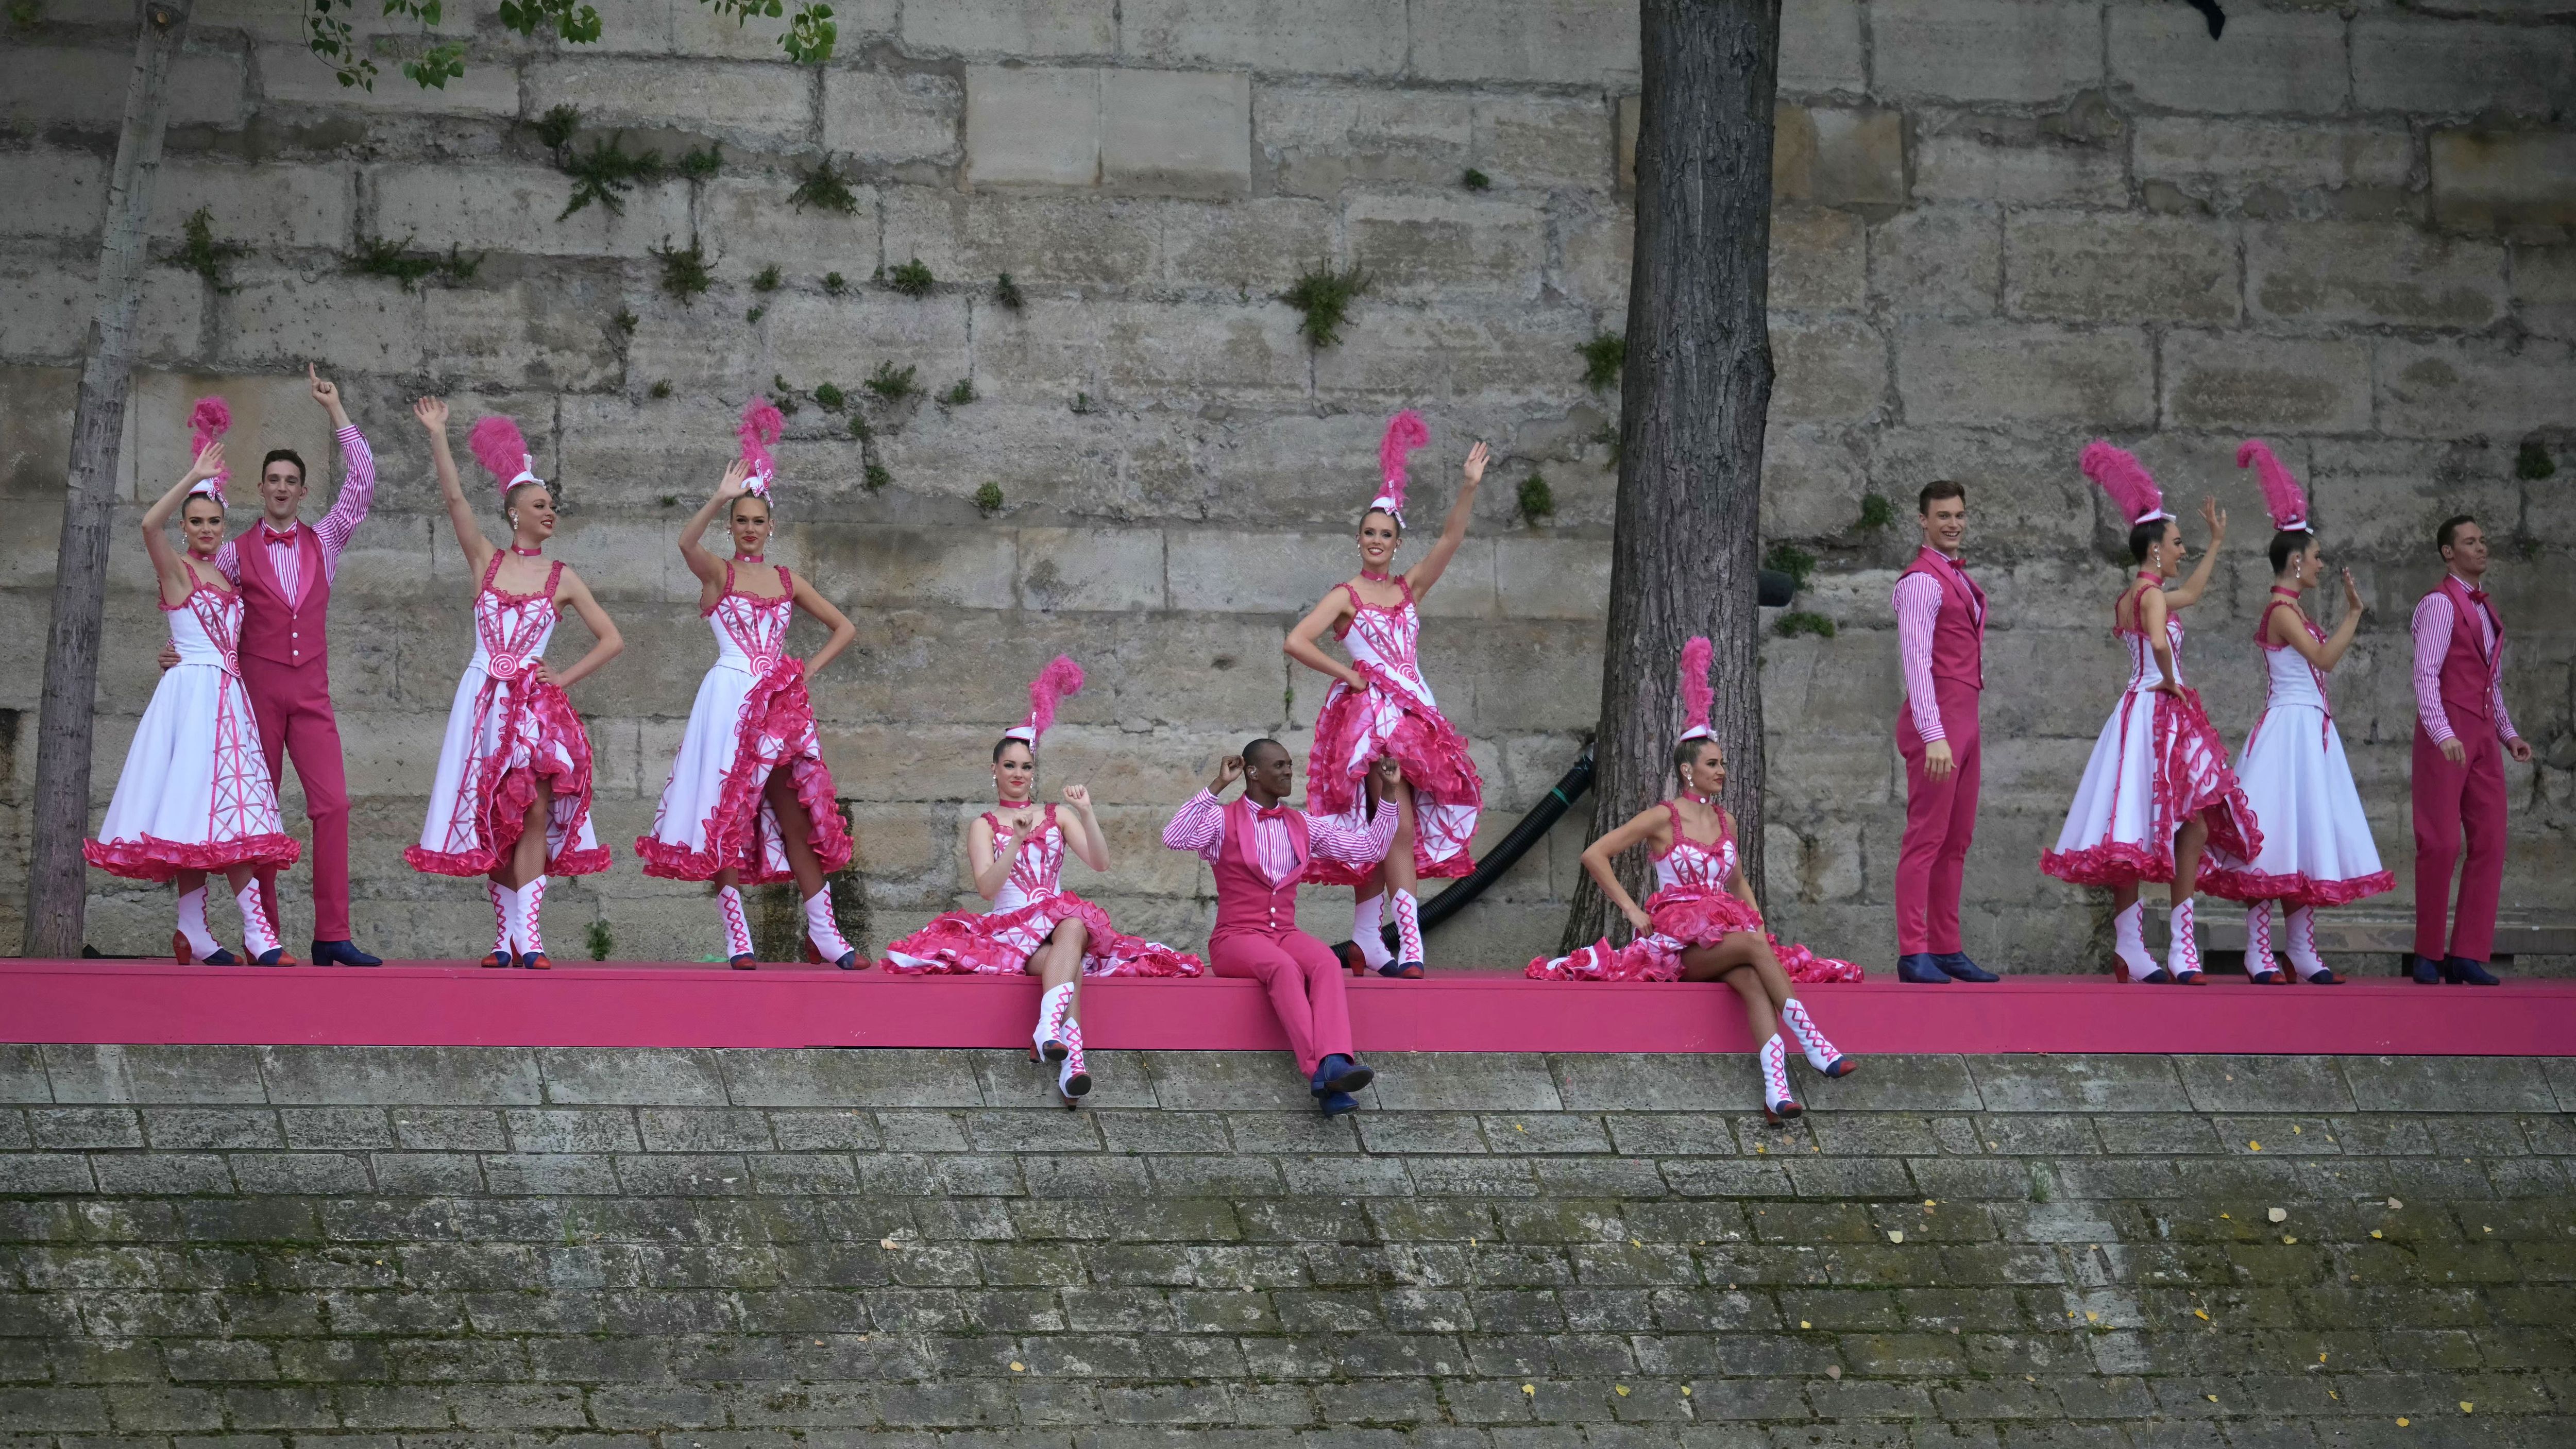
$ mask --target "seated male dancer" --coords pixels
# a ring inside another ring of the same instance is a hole
[[[1196,852],[1213,867],[1219,909],[1206,954],[1215,975],[1260,980],[1323,1113],[1334,1117],[1357,1109],[1354,1093],[1371,1084],[1374,1071],[1354,1058],[1341,960],[1322,941],[1296,928],[1296,889],[1311,856],[1363,868],[1383,859],[1395,833],[1399,813],[1388,801],[1400,774],[1393,756],[1381,758],[1374,767],[1376,788],[1356,801],[1352,815],[1320,818],[1281,803],[1294,784],[1294,758],[1280,742],[1265,737],[1251,741],[1238,756],[1225,758],[1211,784],[1181,807],[1163,833],[1167,847]],[[1241,778],[1245,794],[1221,806],[1215,795]],[[1364,825],[1355,820],[1361,810],[1372,811]]]

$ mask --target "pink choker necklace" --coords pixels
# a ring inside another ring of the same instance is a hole
[[[1714,809],[1715,802],[1709,797],[1687,789],[1681,792],[1680,798],[1687,799]]]
[[[766,563],[765,556],[760,554],[737,554],[733,560],[737,563]]]
[[[212,551],[201,552],[192,546],[187,550],[189,557],[199,561],[211,563],[215,555]]]
[[[512,555],[522,557],[540,557],[544,554],[542,546],[535,548],[522,548],[513,543],[508,550]]]
[[[1390,575],[1383,572],[1372,572],[1364,568],[1358,576],[1364,581],[1382,583],[1389,581]]]

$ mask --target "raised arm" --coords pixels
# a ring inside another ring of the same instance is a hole
[[[2200,599],[2214,570],[2227,530],[2227,515],[2216,504],[2214,498],[2205,498],[2200,514],[2211,530],[2211,539],[2199,563],[2180,587],[2163,593],[2165,605],[2172,610],[2188,607]],[[2160,622],[2155,638],[2162,638]]]
[[[831,631],[829,638],[804,664],[805,678],[809,683],[819,670],[844,651],[856,637],[855,625],[830,601],[821,595],[802,574],[793,575],[792,592],[797,605],[826,625]]]
[[[360,431],[351,423],[336,385],[321,378],[309,363],[308,376],[313,399],[326,409],[343,455],[343,477],[332,507],[315,528],[327,572],[335,576],[338,559],[354,533],[370,512],[377,475],[371,449]]]
[[[1315,671],[1341,681],[1355,689],[1365,689],[1366,681],[1353,668],[1334,659],[1323,651],[1317,641],[1326,630],[1339,628],[1353,613],[1348,588],[1337,586],[1289,632],[1283,644],[1283,654]]]
[[[567,688],[595,671],[623,650],[622,637],[614,623],[595,599],[585,583],[573,570],[565,568],[559,581],[556,596],[557,608],[568,606],[579,615],[595,637],[594,646],[568,670],[555,672],[538,660],[531,670],[539,680]]]
[[[1617,907],[1639,935],[1653,930],[1651,920],[1618,879],[1612,861],[1616,856],[1659,837],[1670,829],[1670,813],[1658,806],[1639,813],[1627,822],[1598,838],[1582,852],[1581,863],[1613,905]]]
[[[1401,780],[1400,764],[1391,756],[1384,756],[1371,769],[1374,791],[1356,793],[1349,813],[1337,816],[1308,815],[1309,850],[1315,856],[1356,867],[1375,865],[1386,858],[1401,817],[1391,795]]]
[[[1106,873],[1111,867],[1104,833],[1100,827],[1086,786],[1076,783],[1063,787],[1063,798],[1073,809],[1076,818],[1068,824],[1059,815],[1059,825],[1066,837],[1069,852],[1079,857],[1095,872]]]
[[[2353,642],[2364,606],[2348,569],[2342,575],[2346,599],[2344,615],[2336,630],[2327,640],[2320,642],[2310,634],[2297,610],[2291,607],[2272,607],[2267,623],[2267,634],[2272,642],[2294,649],[2315,668],[2324,672],[2332,672]]]
[[[1406,572],[1406,579],[1413,596],[1418,600],[1430,592],[1463,542],[1472,514],[1472,504],[1489,458],[1488,446],[1480,440],[1471,448],[1463,466],[1461,487],[1444,521],[1442,531],[1425,556]]]
[[[223,443],[213,440],[198,452],[188,471],[144,513],[141,523],[142,536],[158,582],[161,601],[176,604],[194,590],[196,581],[166,535],[167,522],[179,511],[193,486],[201,480],[215,476],[223,470]]]
[[[464,493],[458,469],[445,433],[450,411],[441,397],[423,397],[416,400],[412,411],[427,433],[436,475],[451,523],[468,566],[469,574],[478,579],[497,550],[484,536]]]
[[[700,579],[706,591],[720,591],[724,584],[724,562],[703,547],[701,540],[710,523],[745,491],[744,485],[750,471],[747,462],[737,459],[726,470],[715,493],[684,524],[678,538],[678,547],[693,574]],[[716,600],[713,592],[702,592],[701,609],[711,608]]]
[[[1220,764],[1218,771],[1207,787],[1182,805],[1165,828],[1163,839],[1168,848],[1190,851],[1212,861],[1223,837],[1223,810],[1216,796],[1242,777],[1244,766],[1241,756],[1227,756]]]

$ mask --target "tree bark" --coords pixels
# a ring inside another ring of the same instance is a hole
[[[1677,659],[1686,639],[1705,633],[1714,643],[1715,731],[1731,767],[1723,801],[1736,819],[1744,868],[1758,894],[1762,886],[1763,725],[1758,673],[1758,510],[1765,423],[1773,373],[1767,330],[1767,261],[1780,0],[1642,0],[1642,95],[1636,154],[1636,223],[1622,398],[1621,455],[1591,833],[1597,838],[1671,792],[1671,749],[1680,728]],[[1564,940],[1568,951],[1604,935],[1605,900],[1587,876],[1579,885]],[[1620,859],[1620,877],[1641,900],[1647,864],[1641,850]]]
[[[104,594],[122,434],[128,401],[149,223],[165,131],[171,70],[191,17],[193,0],[144,0],[139,6],[138,37],[105,215],[94,311],[76,405],[40,708],[36,776],[30,811],[32,851],[26,894],[22,952],[30,957],[68,957],[81,949],[87,881],[81,846],[88,817],[94,711],[103,624]]]

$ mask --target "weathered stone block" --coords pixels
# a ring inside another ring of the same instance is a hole
[[[1034,528],[1020,530],[1018,545],[1019,583],[1022,598],[1032,607],[1044,610],[1157,609],[1165,606],[1163,535],[1159,532],[1124,529],[1078,529]]]
[[[1292,0],[1284,5],[1248,0],[1140,0],[1119,10],[1119,53],[1158,64],[1218,65],[1274,72],[1343,75],[1390,75],[1400,70],[1406,50],[1404,11],[1372,0]]]
[[[1883,96],[1948,101],[2038,102],[2054,100],[2100,82],[2102,75],[2101,11],[2093,4],[2028,4],[2010,0],[1894,0],[1871,7],[1873,92]]]
[[[81,48],[16,44],[0,55],[0,118],[13,126],[33,128],[60,126],[73,130],[114,134],[119,127],[134,60],[130,41],[120,48]],[[211,48],[184,51],[173,60],[169,76],[168,123],[171,127],[204,126],[231,129],[241,124],[246,97],[243,61],[238,55]],[[118,28],[131,30],[131,19]]]
[[[1495,579],[1502,610],[1510,617],[1591,620],[1603,617],[1608,598],[1609,554],[1605,540],[1522,537],[1497,540],[1495,547]]]
[[[419,86],[379,59],[381,74],[372,89],[342,87],[330,65],[313,54],[299,39],[256,45],[262,99],[268,103],[317,109],[347,107],[388,116],[447,116],[514,117],[519,113],[520,85],[516,68],[488,54],[473,56],[462,75],[437,88]]]
[[[2008,324],[1965,325],[1922,323],[1900,328],[1895,339],[1897,389],[1910,422],[1993,423],[1999,421],[2081,420],[2086,426],[2142,426],[2153,418],[2147,338],[2132,329],[2079,332],[2055,327]]]
[[[1771,338],[1776,374],[1770,415],[1775,421],[1868,420],[1882,409],[1888,386],[1887,343],[1871,326],[1854,319],[1833,318],[1772,327]]]
[[[1101,71],[1080,68],[1040,69],[969,66],[965,76],[967,183],[976,186],[1089,186],[1100,178],[1101,108]]]
[[[1211,288],[1258,295],[1282,290],[1306,270],[1332,255],[1336,219],[1329,205],[1301,198],[1267,197],[1216,205],[1181,201],[1159,203],[1161,281],[1180,288]]]
[[[559,215],[570,198],[570,181],[550,169],[498,167],[471,171],[444,165],[398,165],[376,168],[364,178],[373,207],[374,233],[383,239],[440,252],[453,245],[464,250],[543,255],[640,255],[665,237],[687,243],[692,229],[687,188],[676,183],[639,187],[626,196],[622,214],[594,205],[566,219]]]
[[[2576,226],[2576,132],[2512,132],[2436,130],[2428,137],[2436,217],[2448,226],[2473,230]]]
[[[1430,0],[1409,12],[1412,73],[1430,80],[1536,81],[1605,86],[1634,78],[1638,64],[1638,17],[1630,7],[1611,0]]]
[[[1997,314],[2001,293],[2003,230],[2000,212],[1989,206],[1915,207],[1872,229],[1870,250],[1870,299],[1895,313],[1961,317],[1989,317]]]
[[[898,261],[919,258],[939,277],[979,285],[1008,272],[1019,285],[1130,286],[1152,279],[1161,266],[1159,204],[1135,200],[1106,201],[1094,196],[1069,197],[937,192],[907,186],[888,193],[884,219],[884,254]],[[985,314],[992,326],[1025,328],[1031,324],[996,307]]]
[[[2282,432],[2363,432],[2370,427],[2369,343],[2358,339],[2343,341],[2257,338],[2233,333],[2175,331],[2164,337],[2163,400],[2167,419],[2182,426]]]
[[[2518,248],[2513,257],[2513,290],[2516,315],[2532,330],[2555,337],[2576,337],[2576,247]]]
[[[618,125],[679,126],[721,137],[791,143],[810,142],[815,132],[817,75],[787,63],[783,55],[774,63],[675,62],[664,60],[617,60],[582,57],[532,64],[527,74],[528,108],[537,115],[561,103],[579,108],[585,130],[603,131]]]
[[[755,178],[720,176],[698,187],[695,235],[723,280],[738,285],[767,265],[781,265],[789,287],[812,287],[825,271],[839,270],[850,282],[864,281],[882,259],[878,239],[879,193],[872,187],[854,187],[855,211],[846,214],[815,207],[799,207],[791,201],[793,177],[772,174]],[[900,262],[909,254],[898,251],[891,254]],[[700,299],[717,306],[719,298]]]
[[[2362,188],[2398,189],[2406,186],[2413,161],[2413,140],[2402,128],[2386,125],[2280,124],[2183,116],[2148,116],[2135,119],[2134,161],[2140,180],[2170,180],[2188,185],[2206,179],[2230,191],[2261,186],[2292,190]]]
[[[1863,223],[1852,212],[1792,204],[1775,206],[1772,218],[1769,269],[1771,307],[1795,310],[1859,310],[1864,302],[1866,258]]]
[[[101,158],[83,152],[47,148],[0,154],[0,189],[16,200],[1,222],[9,236],[95,237],[102,223],[107,199],[109,167]],[[170,196],[179,167],[165,165],[156,198],[156,212],[171,216]],[[174,213],[184,221],[186,210]]]
[[[2151,6],[2115,5],[2109,11],[2108,43],[2111,77],[2157,108],[2194,113],[2331,113],[2343,109],[2348,90],[2343,17],[2329,13],[2263,12],[2230,16],[2224,43],[2210,39],[2200,15]]]
[[[905,46],[916,53],[935,52],[974,56],[1033,57],[1108,55],[1116,49],[1117,20],[1114,0],[964,0],[960,3],[905,9],[901,31]]]
[[[11,362],[79,362],[98,301],[91,268],[64,266],[23,257],[0,259],[0,277],[12,296],[7,332],[0,342]],[[147,360],[194,360],[201,356],[206,293],[198,278],[161,268],[145,272],[144,296],[136,324],[137,349]]]
[[[2005,220],[2006,306],[2015,315],[2075,321],[2178,320],[2232,322],[2240,312],[2236,240],[2229,228],[2186,218],[2082,213],[2015,212]]]
[[[1267,299],[1248,305],[1238,303],[1068,302],[1031,298],[1021,326],[978,349],[980,363],[998,391],[1016,389],[1020,396],[1064,397],[1083,387],[1120,396],[1148,395],[1179,390],[1214,390],[1227,395],[1260,396],[1302,391],[1306,364],[1292,313]]]
[[[2353,22],[2351,63],[2355,104],[2365,111],[2395,111],[2418,115],[2562,117],[2576,94],[2569,77],[2576,72],[2576,39],[2561,29],[2523,25],[2484,24],[2392,13],[2357,16]]]
[[[1785,106],[1776,109],[1773,161],[1774,194],[1778,199],[1832,205],[1901,205],[1905,198],[1902,113],[1894,110],[1862,111]]]
[[[1418,398],[1477,399],[1491,402],[1541,395],[1579,373],[1572,350],[1594,333],[1589,319],[1566,308],[1526,307],[1501,317],[1448,310],[1421,312],[1362,301],[1346,326],[1344,345],[1316,355],[1313,361],[1318,391],[1383,393],[1393,390]]]
[[[1864,49],[1860,34],[1862,6],[1852,0],[1784,0],[1780,21],[1778,84],[1781,91],[1793,94],[1823,92],[1859,93],[1868,89]]]
[[[1344,225],[1353,262],[1371,276],[1392,285],[1434,288],[1485,287],[1523,296],[1533,295],[1547,253],[1546,218],[1539,209],[1514,202],[1368,195],[1353,198],[1344,209]]]
[[[894,74],[831,68],[822,72],[822,142],[825,150],[871,162],[955,162],[962,154],[962,125],[966,92],[960,80],[949,75],[917,73]]]
[[[2376,343],[2380,427],[2397,436],[2452,437],[2474,432],[2517,438],[2528,430],[2564,423],[2568,370],[2576,355],[2567,344],[2531,339],[2518,345],[2480,340],[2417,342],[2388,339]]]
[[[1121,71],[1113,81],[1104,74],[1100,92],[1100,183],[1118,191],[1205,197],[1241,197],[1250,191],[1250,79],[1242,72]]]
[[[2502,315],[2505,305],[2504,251],[2490,242],[2433,235],[2401,223],[2280,223],[2249,224],[2245,235],[2248,302],[2259,316],[2314,325],[2340,323],[2478,329]]]
[[[1475,104],[1466,96],[1437,91],[1365,88],[1316,83],[1265,83],[1254,94],[1254,131],[1259,136],[1265,165],[1280,193],[1335,198],[1347,184],[1390,183],[1435,186],[1453,183],[1471,161],[1476,140]]]
[[[1946,125],[1926,121],[1917,131],[1914,148],[1914,195],[1917,200],[1981,202],[2003,205],[2065,203],[2108,206],[2125,206],[2128,193],[2122,158],[2116,150],[2079,142],[1981,133],[1963,121]]]
[[[1473,109],[1473,152],[1475,163],[1501,187],[1561,187],[1603,191],[1611,186],[1613,109],[1601,99],[1524,96],[1489,96],[1478,99]]]

